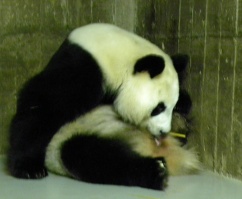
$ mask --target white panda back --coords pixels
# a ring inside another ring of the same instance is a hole
[[[165,64],[169,67],[173,65],[170,62],[169,56],[165,54],[162,50],[150,42],[130,32],[124,30],[118,27],[108,24],[91,24],[76,29],[72,31],[68,38],[69,41],[80,46],[89,52],[99,64],[101,68],[108,85],[112,89],[117,89],[126,78],[130,76],[133,72],[133,67],[138,59],[147,55],[153,54],[154,55],[160,55],[165,60]]]

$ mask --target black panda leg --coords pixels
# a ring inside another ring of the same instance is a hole
[[[143,157],[133,152],[128,144],[117,139],[105,138],[101,138],[94,135],[79,135],[73,137],[62,145],[61,158],[65,167],[73,177],[86,182],[105,184],[110,184],[132,186],[137,186],[159,190],[161,190],[165,188],[167,184],[168,174],[165,162],[163,158],[158,159]]]
[[[11,125],[10,132],[10,148],[8,154],[8,167],[10,174],[18,178],[31,179],[35,179],[42,178],[48,175],[45,166],[44,168],[45,150],[46,146],[50,138],[46,134],[42,133],[42,129],[39,125],[40,122],[33,116],[31,117],[25,117],[21,118],[15,117]]]

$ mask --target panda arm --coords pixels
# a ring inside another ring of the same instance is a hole
[[[167,181],[167,173],[165,168],[160,168],[157,159],[147,157],[143,157],[132,151],[131,146],[124,141],[114,138],[102,138],[95,135],[89,135],[81,134],[73,137],[64,143],[61,150],[61,159],[64,166],[70,175],[79,180],[93,183],[122,185],[133,186],[138,186],[155,189],[164,189]],[[163,159],[159,161],[163,161]]]

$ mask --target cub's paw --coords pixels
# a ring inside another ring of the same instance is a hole
[[[148,162],[143,163],[142,166],[143,170],[141,176],[140,175],[141,179],[139,181],[140,185],[139,186],[151,189],[159,190],[163,190],[167,187],[168,183],[168,172],[165,160],[163,159],[165,158],[159,158],[153,159],[153,158],[146,161]]]
[[[45,167],[41,164],[35,161],[32,161],[28,159],[29,160],[22,160],[16,161],[10,165],[9,166],[10,173],[15,177],[25,179],[38,179],[46,177],[48,174],[48,173]]]

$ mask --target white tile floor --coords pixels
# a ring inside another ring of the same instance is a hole
[[[158,198],[165,199],[242,199],[242,182],[232,179],[228,179],[209,172],[205,172],[199,175],[172,177],[170,178],[169,187],[165,192],[159,191],[155,191],[134,187],[107,186],[84,183],[64,177],[54,175],[50,175],[46,178],[41,180],[22,180],[16,179],[6,174],[4,170],[4,157],[0,157],[0,199],[75,199],[160,199]]]

